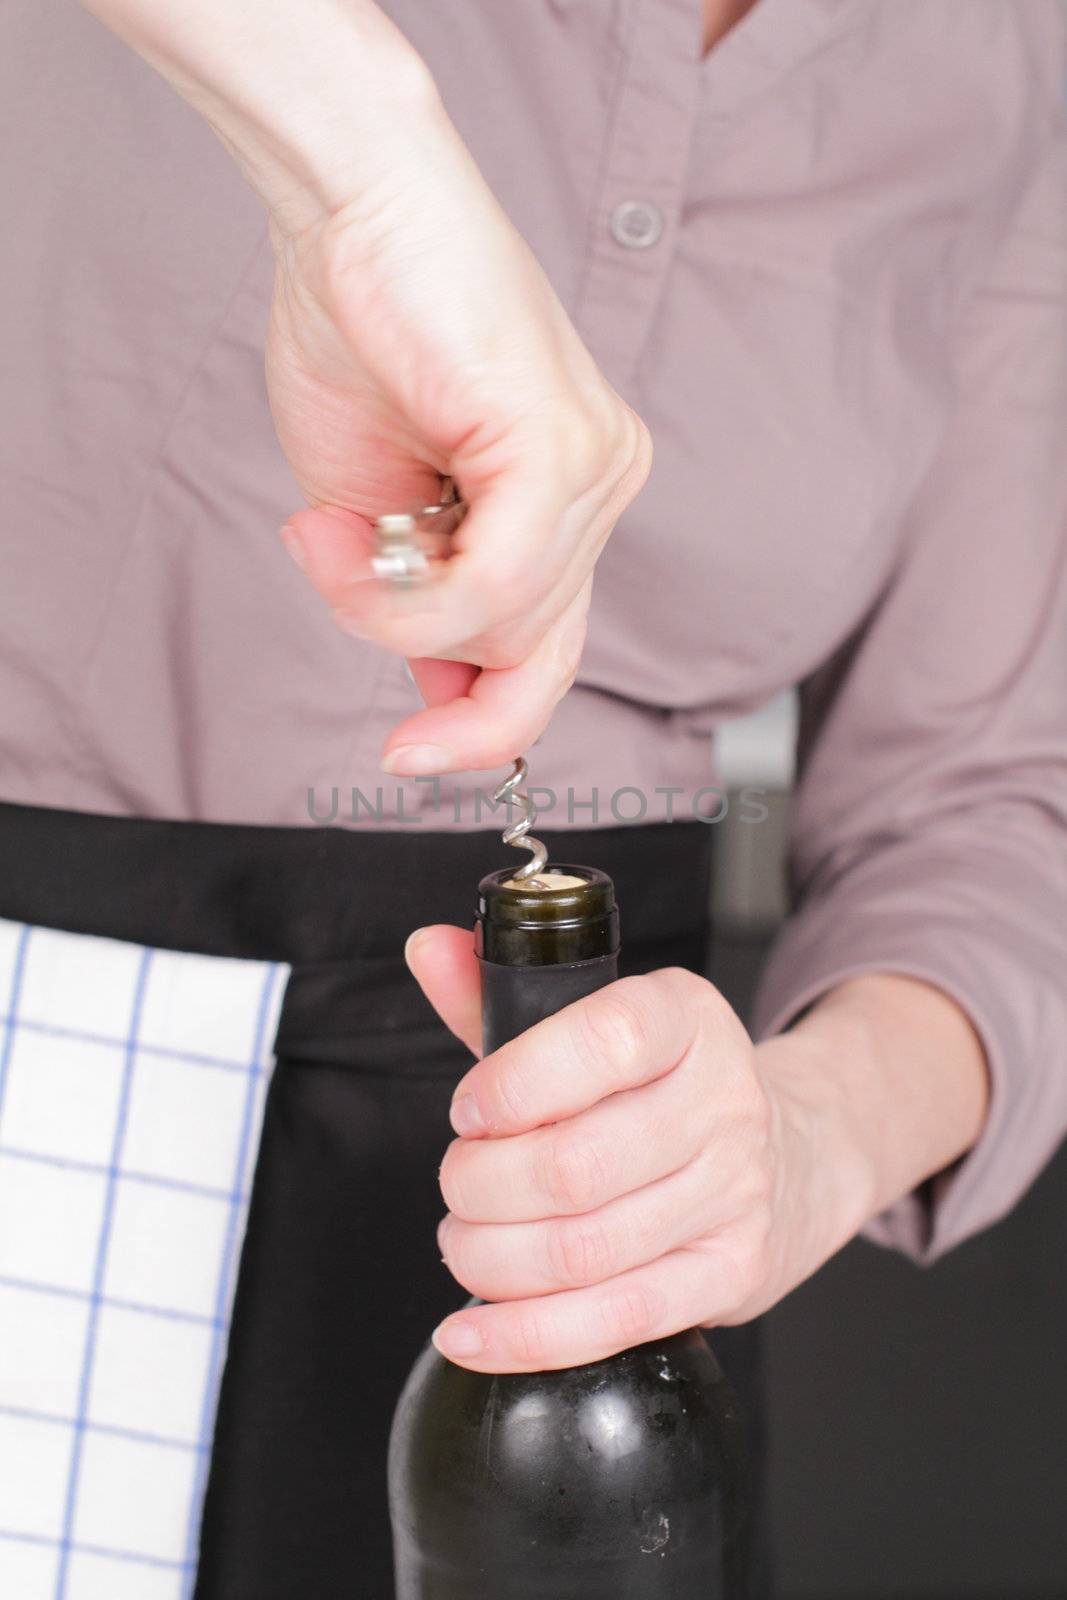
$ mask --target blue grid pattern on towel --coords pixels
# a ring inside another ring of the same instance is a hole
[[[0,1593],[22,1600],[188,1600],[194,1585],[198,1531],[232,1296],[285,966],[189,955],[0,921]]]

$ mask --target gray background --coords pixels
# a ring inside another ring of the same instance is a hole
[[[1067,1595],[1067,1323],[1063,1236],[1067,1205],[1067,1153],[1062,1151],[1012,1217],[926,1270],[858,1240],[773,1312],[768,1319],[772,1436],[771,1486],[780,1600],[1064,1600]],[[743,1012],[784,905],[780,869],[788,801],[793,706],[787,699],[724,733],[717,760],[729,783],[763,783],[774,791],[773,817],[766,824],[735,824],[736,808],[716,829],[716,979]]]

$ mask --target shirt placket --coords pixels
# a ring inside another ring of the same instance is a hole
[[[699,0],[630,0],[628,21],[598,190],[593,199],[585,269],[576,312],[576,325],[610,381],[624,394],[632,383],[662,293],[678,235],[701,76]]]

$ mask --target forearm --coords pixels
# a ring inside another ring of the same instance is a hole
[[[794,1217],[795,1238],[800,1237],[801,1280],[858,1231],[873,1216],[958,1159],[977,1141],[986,1117],[989,1079],[982,1045],[968,1017],[952,999],[931,984],[891,973],[858,976],[826,994],[791,1030],[759,1045],[758,1056],[778,1109],[783,1147],[795,1153],[783,1180],[793,1192],[781,1198]]]
[[[362,188],[385,189],[390,175],[409,166],[421,144],[421,160],[428,160],[426,136],[450,131],[428,72],[415,50],[372,0],[301,0],[300,6],[275,6],[264,0],[82,0],[87,9],[149,62],[214,128],[284,231],[298,231],[350,202]]]

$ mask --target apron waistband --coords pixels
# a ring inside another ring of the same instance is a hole
[[[153,946],[205,954],[294,962],[336,959],[361,946],[349,929],[348,912],[358,930],[362,872],[351,851],[328,829],[278,828],[123,817],[0,803],[0,914],[12,920]],[[362,867],[367,867],[370,840],[363,840]]]

